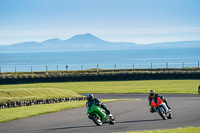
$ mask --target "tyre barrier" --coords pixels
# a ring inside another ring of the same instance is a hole
[[[28,106],[41,104],[45,104],[58,103],[62,102],[77,101],[85,101],[86,99],[86,97],[65,97],[63,98],[59,98],[45,99],[33,100],[17,101],[18,102],[14,101],[8,101],[5,103],[0,103],[0,109],[15,107]]]

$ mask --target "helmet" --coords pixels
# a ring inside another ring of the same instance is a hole
[[[89,101],[93,99],[94,98],[93,94],[88,94],[87,97],[88,102]]]
[[[155,96],[155,91],[154,90],[150,90],[150,93],[149,94],[151,98],[154,98]]]

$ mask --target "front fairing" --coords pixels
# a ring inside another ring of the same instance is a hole
[[[152,107],[156,107],[160,106],[163,102],[160,97],[157,97],[157,100],[156,98],[152,99],[151,104]]]
[[[102,122],[105,122],[107,116],[104,110],[101,108],[93,104],[92,106],[88,107],[87,108],[87,112],[89,115],[90,118],[92,114],[95,114],[97,117],[99,114],[102,120]]]
[[[154,107],[154,110],[158,113],[159,113],[158,110],[158,108],[162,108],[160,109],[164,110],[165,113],[168,113],[169,111],[169,110],[164,102],[159,105],[160,106]]]

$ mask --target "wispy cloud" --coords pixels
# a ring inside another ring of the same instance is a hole
[[[97,33],[106,34],[168,34],[172,33],[170,34],[177,33],[191,33],[200,32],[200,27],[194,27],[190,28],[168,28],[152,29],[129,29],[110,30],[104,31],[106,30],[101,31],[97,31]]]
[[[69,35],[80,34],[89,33],[102,35],[102,34],[106,35],[107,34],[113,34],[111,35],[118,34],[162,34],[185,33],[195,33],[200,32],[200,27],[192,27],[188,28],[169,28],[151,29],[123,29],[105,30],[69,30],[61,30],[37,31],[0,31],[0,36],[58,36]]]

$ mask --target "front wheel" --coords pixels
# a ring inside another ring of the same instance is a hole
[[[100,117],[95,115],[94,113],[92,116],[92,118],[94,122],[97,126],[101,126],[102,124],[101,118]]]
[[[169,119],[172,119],[172,113],[170,111],[167,118]]]
[[[161,117],[165,120],[167,119],[167,117],[164,111],[164,109],[160,108],[159,107],[159,112]]]
[[[114,116],[110,116],[110,120],[109,124],[111,125],[115,124],[115,117]]]

